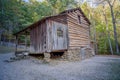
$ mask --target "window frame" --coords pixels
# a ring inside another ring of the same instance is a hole
[[[57,31],[57,36],[59,37],[63,37],[63,30],[60,28],[58,28]]]

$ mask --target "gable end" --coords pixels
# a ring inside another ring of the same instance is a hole
[[[81,8],[76,8],[74,9],[66,10],[60,13],[61,14],[66,14],[64,13],[70,14],[68,13],[74,12],[78,10],[79,10],[82,15],[89,25],[91,24],[89,20],[85,15],[83,11],[82,12]]]

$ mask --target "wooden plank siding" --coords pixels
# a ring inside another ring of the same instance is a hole
[[[30,32],[31,42],[30,40],[31,44],[30,46],[31,50],[30,48],[30,53],[42,53],[47,51],[47,50],[46,46],[47,48],[46,41],[46,36],[47,38],[46,33],[47,35],[46,28],[46,22],[44,21],[42,22],[38,25],[32,28]]]
[[[68,13],[67,22],[68,20],[68,27],[69,41],[69,48],[78,48],[83,47],[89,45],[90,45],[90,37],[89,28],[90,30],[89,24],[85,19],[79,10],[78,10]],[[78,14],[80,17],[81,23],[79,23]]]
[[[89,31],[90,29],[89,24],[85,19],[84,17],[79,10],[78,10],[68,13],[64,16],[59,16],[55,18],[53,18],[47,19],[43,21],[31,29],[30,33],[31,37],[31,52],[36,53],[52,52],[56,51],[65,50],[72,48],[78,48],[83,47],[89,45],[90,45],[90,35]],[[57,36],[57,29],[60,28],[61,28],[63,32],[63,36],[62,38]],[[81,23],[79,23],[78,14],[80,17]]]
[[[53,38],[53,49],[51,50],[60,50],[67,49],[67,26],[63,24],[55,22],[53,22],[53,28],[52,26],[53,31],[52,29],[53,36],[52,34]],[[61,32],[61,36],[59,36],[58,31],[58,30],[62,30],[59,32]]]
[[[67,38],[68,40],[68,35],[67,31],[68,33],[67,26],[66,24],[65,26],[66,23],[63,24],[63,23],[64,22],[60,23],[57,21],[52,20],[48,20],[46,21],[47,25],[47,50],[48,52],[52,52],[62,50],[64,50],[68,48],[67,40],[68,42]],[[63,37],[58,37],[57,33],[57,29],[60,28],[63,30]]]
[[[56,19],[48,19],[40,23],[38,23],[40,24],[36,26],[32,28],[31,27],[30,35],[31,39],[30,37],[31,41],[30,39],[31,44],[30,49],[31,47],[30,52],[31,53],[38,54],[46,52],[52,52],[62,50],[64,50],[68,48],[67,39],[68,38],[67,27],[66,22],[62,21],[64,19],[60,19],[59,17],[59,22],[57,21],[54,20]],[[59,37],[57,37],[57,28],[60,28],[60,26],[63,30],[63,38],[60,39],[63,39],[63,42],[61,42]]]
[[[52,34],[52,27],[51,26],[52,24],[50,19],[46,20],[47,27],[46,31],[47,29],[47,35],[45,36],[47,36],[46,40],[47,48],[47,52],[51,52],[52,48],[52,36],[51,38]]]

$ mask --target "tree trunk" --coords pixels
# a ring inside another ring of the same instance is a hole
[[[106,30],[108,34],[107,35],[110,48],[110,51],[113,56],[113,50],[110,38],[110,34],[108,28],[108,22],[107,17],[104,9],[103,13],[103,15],[105,19],[106,26]],[[104,6],[102,7],[104,8]]]
[[[116,47],[116,52],[119,53],[119,49],[117,37],[116,26],[114,14],[113,10],[113,6],[111,5],[109,5],[110,7],[111,14],[112,20],[114,31],[114,36]]]
[[[111,54],[113,55],[113,50],[110,38],[110,35],[108,31],[108,38],[110,49]]]
[[[95,54],[99,53],[98,52],[97,47],[96,35],[96,32],[95,21],[93,23],[94,27],[93,25],[94,29],[94,39],[95,43],[94,48],[95,46]]]

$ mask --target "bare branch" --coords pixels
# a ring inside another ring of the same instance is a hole
[[[112,8],[112,5],[109,0],[106,0],[110,7],[111,6]]]
[[[112,5],[113,6],[116,0],[113,0]]]
[[[115,22],[117,17],[120,13],[118,10],[115,15]]]
[[[95,3],[99,5],[104,3],[106,1],[104,0],[96,0]]]

